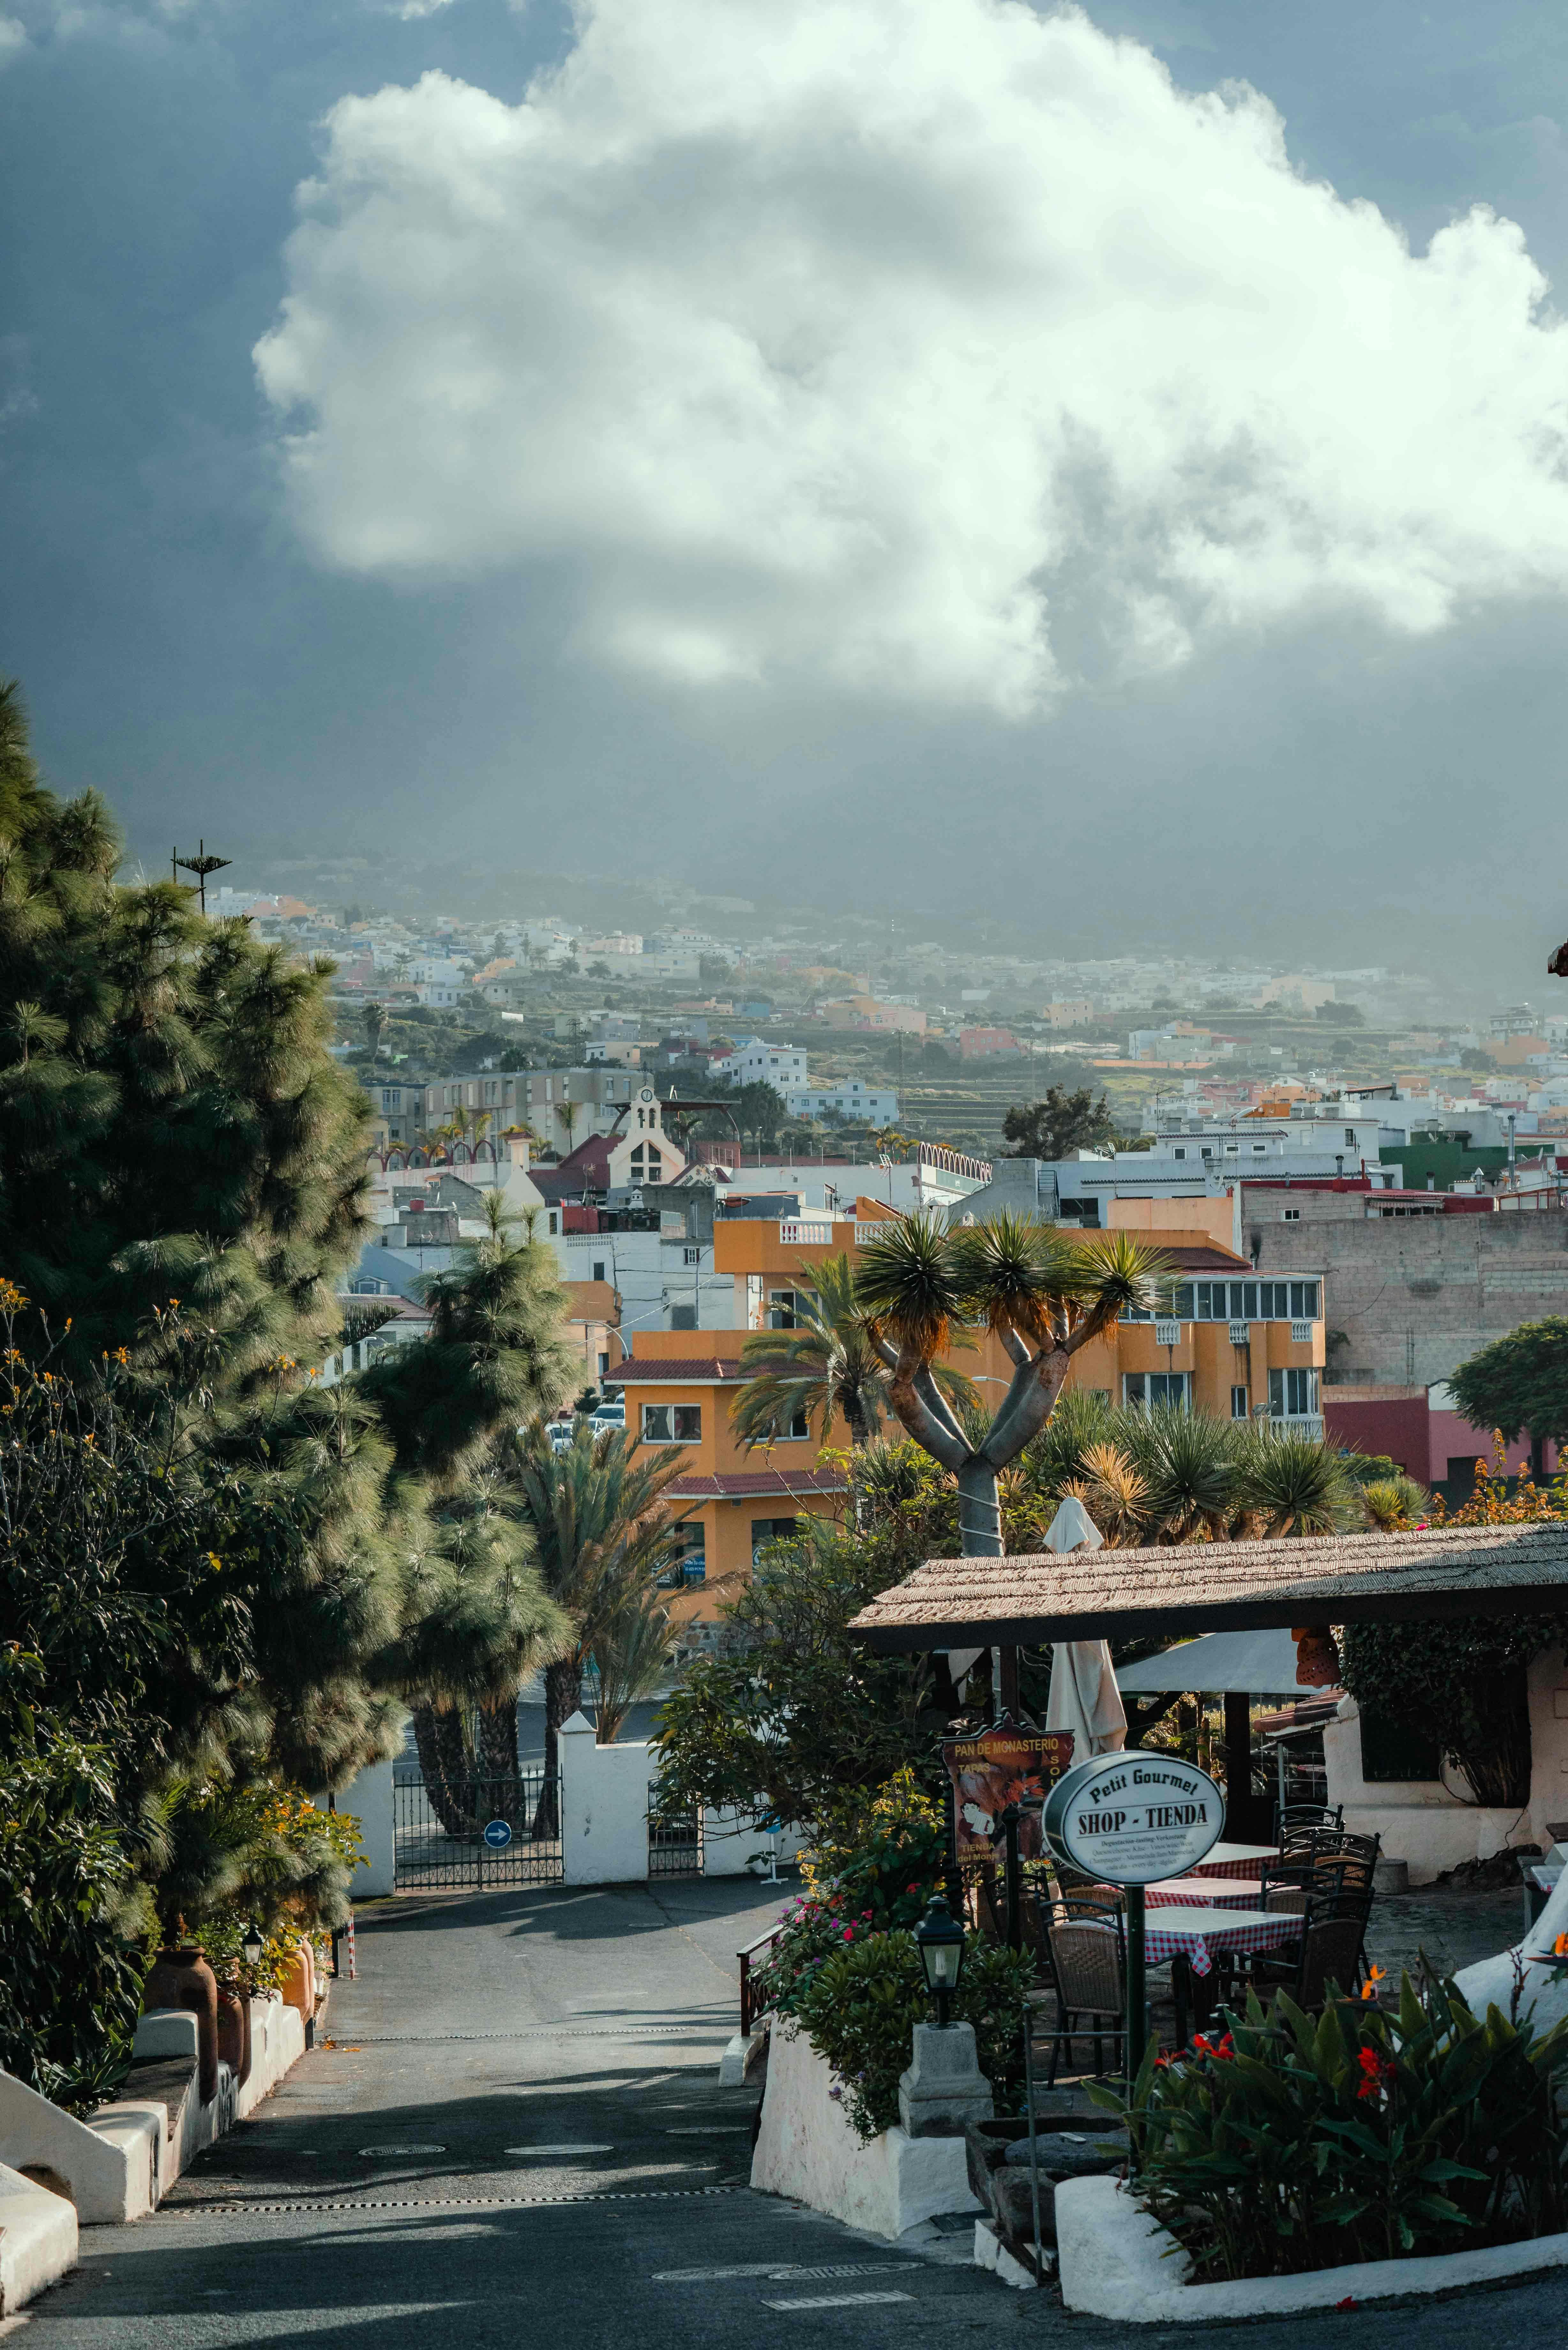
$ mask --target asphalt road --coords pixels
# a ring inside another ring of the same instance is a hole
[[[959,2227],[911,2254],[752,2191],[745,2186],[753,2092],[719,2089],[716,2057],[735,2020],[735,1950],[773,1917],[779,1898],[743,1882],[580,1891],[546,1888],[374,1904],[358,1918],[358,1981],[335,1986],[325,2044],[311,2052],[249,2122],[200,2159],[158,2215],[132,2227],[87,2230],[79,2270],[0,2332],[27,2334],[29,2350],[229,2350],[272,2344],[348,2350],[406,2342],[422,2350],[478,2350],[544,2341],[593,2350],[659,2350],[660,2345],[913,2346],[994,2335],[1090,2350],[1127,2339],[1120,2329],[1065,2315],[1053,2293],[1016,2294],[964,2263],[968,2230]],[[1332,2350],[1375,2336],[1381,2350],[1535,2350],[1563,2336],[1568,2287],[1552,2281],[1452,2301],[1247,2328],[1251,2350]],[[1137,2337],[1158,2348],[1232,2330],[1159,2327]]]

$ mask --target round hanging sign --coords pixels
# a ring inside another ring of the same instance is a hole
[[[1221,1790],[1203,1770],[1177,1757],[1153,1750],[1133,1749],[1098,1756],[1074,1766],[1051,1788],[1043,1814],[1046,1843],[1057,1859],[1093,1877],[1116,1884],[1142,1885],[1185,1873],[1201,1860],[1221,1835],[1225,1804]]]
[[[510,1825],[504,1818],[493,1818],[485,1824],[482,1833],[485,1845],[493,1850],[504,1849],[513,1841],[513,1832]]]

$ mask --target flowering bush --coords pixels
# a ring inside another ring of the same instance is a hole
[[[842,1939],[796,1984],[792,2028],[805,2030],[835,2074],[835,2093],[846,2117],[864,2141],[898,2122],[898,2081],[911,2061],[913,2026],[931,2020],[931,2004],[914,1935],[905,1929]],[[1012,2110],[1022,2073],[1022,2015],[1024,1997],[1033,1977],[1030,1955],[971,1939],[950,2012],[974,2027],[980,2070],[992,2085],[999,2111]]]
[[[1473,2014],[1452,1984],[1425,1970],[1417,1981],[1402,1975],[1397,2009],[1332,1996],[1315,2019],[1281,1995],[1267,2012],[1250,1992],[1244,2017],[1231,2012],[1218,2040],[1200,2035],[1177,2058],[1149,2054],[1127,2101],[1097,2087],[1090,2094],[1127,2116],[1142,2202],[1184,2243],[1200,2279],[1257,2277],[1528,2239],[1568,2225],[1568,2134],[1558,2104],[1568,2077],[1568,2020],[1542,2035],[1491,2006],[1483,2020]]]
[[[912,1771],[906,1769],[869,1794],[857,1789],[828,1808],[802,1865],[803,1880],[815,1898],[835,1901],[855,1918],[867,1915],[877,1929],[915,1925],[943,1881],[947,1860],[947,1827],[943,1804],[920,1790]]]
[[[796,2015],[803,1991],[823,1962],[841,1949],[870,1935],[875,1929],[869,1911],[851,1912],[846,1898],[829,1887],[821,1893],[800,1896],[783,1914],[783,1930],[768,1957],[753,1970],[760,2005],[780,2016]]]

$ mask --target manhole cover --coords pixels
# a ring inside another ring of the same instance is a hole
[[[360,2147],[358,2151],[361,2157],[377,2158],[419,2156],[438,2154],[447,2150],[444,2146],[437,2144],[407,2144],[403,2145],[373,2145]]]

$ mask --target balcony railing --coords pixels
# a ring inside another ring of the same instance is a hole
[[[1230,1342],[1234,1346],[1244,1347],[1250,1344],[1251,1331],[1251,1325],[1245,1320],[1232,1320],[1229,1326]]]
[[[787,1246],[830,1244],[833,1237],[833,1226],[831,1218],[803,1218],[796,1220],[781,1220],[779,1229],[781,1243]]]
[[[1292,1321],[1291,1327],[1291,1339],[1293,1344],[1308,1344],[1312,1342],[1314,1326],[1311,1320]]]
[[[1182,1343],[1183,1326],[1179,1321],[1157,1319],[1154,1325],[1156,1342],[1158,1347],[1175,1347]]]

